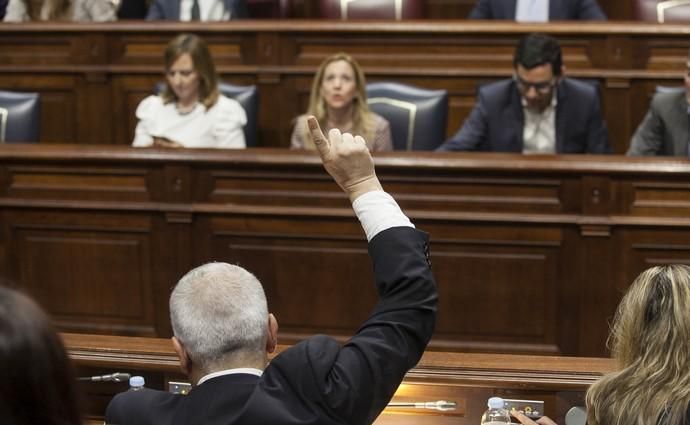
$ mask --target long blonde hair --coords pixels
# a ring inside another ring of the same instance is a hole
[[[668,265],[650,268],[638,276],[619,305],[609,339],[613,357],[617,360],[620,370],[605,376],[588,390],[586,397],[588,416],[588,425],[679,425],[685,422],[690,400],[690,267],[683,265]]]
[[[325,99],[321,95],[321,86],[323,82],[326,67],[333,62],[344,61],[348,63],[352,68],[354,72],[356,85],[356,94],[353,99],[352,133],[356,135],[361,135],[369,143],[374,142],[375,130],[375,124],[372,113],[367,104],[366,85],[366,81],[365,76],[360,66],[354,58],[346,53],[340,52],[330,56],[323,60],[318,69],[313,80],[311,90],[308,110],[306,114],[315,116],[324,130],[327,128],[328,115],[328,111]],[[305,143],[308,147],[313,148],[313,143],[308,133],[308,129],[305,128]]]
[[[73,13],[73,2],[69,0],[25,0],[25,4],[27,9],[27,14],[32,21],[53,21],[60,20],[71,21]]]

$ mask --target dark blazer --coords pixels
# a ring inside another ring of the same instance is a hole
[[[606,16],[595,0],[549,0],[549,20],[606,20]],[[517,0],[479,0],[468,16],[469,19],[485,19],[514,20],[516,13],[516,8]]]
[[[688,124],[689,120],[687,96],[686,91],[682,88],[675,92],[657,93],[653,98],[648,112],[632,137],[627,155],[654,155],[677,156],[688,156],[688,141],[689,137]]]
[[[0,21],[2,21],[5,15],[8,3],[9,3],[9,0],[0,0]]]
[[[523,152],[523,130],[524,120],[521,96],[513,80],[507,79],[480,87],[476,105],[461,128],[456,134],[436,150],[442,151],[462,151]],[[601,115],[599,96],[596,88],[590,84],[563,77],[557,87],[556,124],[556,153],[610,153],[607,131]]]
[[[393,395],[406,372],[418,362],[432,334],[436,317],[437,293],[428,258],[427,235],[410,227],[399,227],[385,230],[374,237],[368,246],[374,265],[374,273],[380,299],[369,318],[352,338],[341,347],[332,337],[315,336],[284,351],[272,360],[261,377],[247,374],[226,375],[211,379],[194,388],[185,396],[152,390],[121,393],[115,396],[106,410],[106,423],[125,425],[216,425],[245,424],[249,425],[336,424],[370,424],[379,414]]]
[[[180,0],[154,0],[149,9],[146,19],[149,20],[179,20],[180,16]],[[250,17],[245,0],[224,0],[225,7],[231,14],[231,19],[241,19]]]

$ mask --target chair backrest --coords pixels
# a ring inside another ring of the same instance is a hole
[[[257,147],[258,113],[258,90],[256,85],[243,86],[220,82],[219,85],[219,91],[225,96],[236,100],[244,108],[247,118],[247,123],[244,128],[246,147]]]
[[[390,123],[394,150],[433,150],[445,141],[448,110],[448,94],[446,90],[429,90],[394,82],[377,82],[368,84],[366,88],[369,106],[373,111],[387,119]]]
[[[683,86],[665,86],[659,85],[655,87],[655,93],[676,93],[683,92],[687,89]]]
[[[38,143],[40,135],[40,93],[0,91],[0,143]]]
[[[249,17],[252,19],[282,19],[290,17],[290,4],[289,0],[247,0],[247,6],[249,13]]]
[[[419,19],[424,18],[424,0],[319,0],[319,11],[320,17],[330,19],[393,19],[397,20],[408,19]]]
[[[258,111],[258,89],[255,85],[244,86],[221,82],[219,84],[219,91],[224,95],[237,101],[244,108],[247,118],[247,123],[244,128],[246,147],[257,147]],[[161,93],[165,87],[165,83],[161,81],[156,84],[154,91],[156,93]]]
[[[690,22],[690,0],[634,0],[634,15],[637,20],[660,23],[683,22]]]

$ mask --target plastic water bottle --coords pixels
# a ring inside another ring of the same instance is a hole
[[[134,376],[130,377],[129,382],[130,387],[129,391],[138,391],[144,388],[145,382],[144,378],[141,376]]]
[[[509,411],[504,408],[504,400],[499,397],[491,397],[488,401],[488,410],[486,410],[482,417],[481,422],[482,425],[503,425],[512,423],[511,422]]]

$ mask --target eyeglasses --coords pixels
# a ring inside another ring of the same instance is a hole
[[[526,82],[516,75],[514,75],[513,78],[516,83],[517,87],[520,92],[525,93],[529,92],[530,88],[534,88],[536,92],[543,94],[548,94],[551,89],[555,86],[556,80],[554,76],[550,81],[535,83]]]

